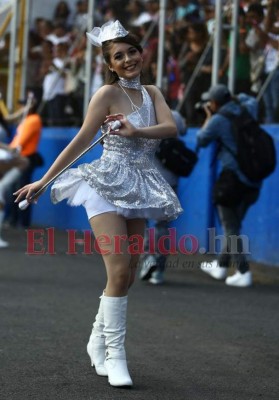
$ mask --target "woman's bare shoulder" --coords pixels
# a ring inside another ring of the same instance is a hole
[[[157,86],[153,85],[144,85],[145,89],[147,90],[151,97],[155,96],[159,94],[160,95],[162,94],[160,89]]]
[[[118,93],[118,89],[115,85],[111,85],[108,84],[104,85],[100,88],[99,88],[95,94],[101,96],[109,96],[114,95]]]
[[[91,103],[95,108],[96,103],[100,103],[105,107],[110,107],[112,103],[114,103],[119,94],[118,90],[117,89],[114,85],[104,85],[96,91],[92,97],[91,102]]]

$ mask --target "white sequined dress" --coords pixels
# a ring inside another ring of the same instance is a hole
[[[176,195],[154,164],[155,151],[161,139],[133,138],[127,138],[116,135],[109,135],[104,140],[102,157],[90,163],[81,164],[76,168],[71,168],[59,177],[52,186],[51,195],[54,204],[66,198],[69,205],[75,206],[82,205],[87,206],[90,199],[96,203],[97,209],[108,209],[113,210],[127,218],[142,218],[158,220],[171,220],[177,218],[183,211]],[[146,89],[142,87],[143,102],[139,110],[127,116],[130,123],[137,127],[145,127],[144,123],[149,120],[149,126],[157,124],[153,103]],[[106,206],[100,207],[102,200]]]

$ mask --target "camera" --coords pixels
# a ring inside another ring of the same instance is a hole
[[[198,102],[194,105],[194,107],[195,111],[200,112],[204,112],[204,107],[206,103],[206,101],[200,101]]]
[[[194,106],[195,111],[199,113],[201,113],[205,115],[206,113],[205,114],[205,110],[204,108],[206,104],[207,106],[207,107],[213,115],[213,111],[210,109],[208,101],[206,101],[200,100],[202,101],[197,102]]]

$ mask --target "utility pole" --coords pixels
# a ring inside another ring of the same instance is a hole
[[[230,52],[229,73],[228,86],[230,90],[230,91],[233,95],[235,90],[236,66],[237,50],[239,37],[238,39],[238,33],[239,27],[238,27],[239,5],[239,0],[234,0],[233,3],[233,10],[231,26],[230,45]]]
[[[163,79],[164,59],[164,55],[165,35],[165,31],[166,9],[166,0],[160,0],[159,24],[159,36],[157,64],[157,69],[156,86],[157,86],[161,89],[162,89],[163,83]]]
[[[92,75],[92,44],[87,40],[86,54],[85,61],[85,83],[84,96],[83,113],[84,118],[87,112],[88,106],[90,100]],[[93,29],[94,17],[95,0],[89,0],[88,7],[88,13],[87,30],[89,33]]]
[[[211,82],[212,86],[217,84],[219,81],[219,72],[221,57],[222,35],[222,0],[216,0],[215,16],[214,33],[213,59],[212,78]]]
[[[10,35],[9,58],[9,67],[8,76],[7,99],[7,107],[10,113],[13,111],[14,103],[14,86],[15,68],[16,60],[17,38],[17,28],[18,6],[18,0],[13,0],[12,9],[12,17],[10,31]]]

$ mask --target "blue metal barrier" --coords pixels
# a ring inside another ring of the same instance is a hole
[[[190,177],[180,179],[178,193],[184,212],[172,225],[176,229],[177,237],[192,235],[198,241],[200,253],[208,249],[208,242],[209,228],[216,228],[216,235],[221,233],[220,227],[216,218],[215,210],[211,202],[211,191],[215,173],[214,167],[211,163],[213,147],[209,147],[200,151],[199,156],[199,161]],[[276,171],[264,182],[259,201],[249,210],[243,226],[243,233],[249,237],[251,248],[252,258],[256,261],[279,266],[279,198],[278,194],[279,182],[279,165],[277,165]],[[50,202],[49,191],[40,198],[39,203],[32,209],[32,224],[37,226],[54,227],[61,229],[71,229],[84,230],[89,229],[89,224],[83,207],[68,207],[65,202],[55,205]],[[39,149],[45,160],[45,165],[34,172],[34,180],[39,179],[61,151],[77,133],[77,128],[44,128]],[[183,138],[191,149],[196,147],[196,129],[189,129],[187,135]],[[79,162],[89,162],[99,157],[102,149],[100,144],[88,154]],[[278,156],[279,154],[279,126],[266,126],[267,131],[274,137]],[[188,249],[191,250],[191,242]]]
[[[252,258],[257,261],[273,265],[279,266],[279,182],[279,126],[277,125],[265,126],[266,130],[274,137],[277,153],[277,167],[273,174],[264,181],[259,200],[254,204],[248,212],[243,225],[243,232],[250,238]]]
[[[85,211],[83,207],[68,207],[65,201],[53,206],[50,200],[50,189],[48,189],[46,193],[41,197],[37,205],[32,207],[32,224],[40,226],[47,226],[62,229],[71,229],[84,230],[90,228]],[[45,163],[43,167],[36,169],[36,170],[33,176],[34,180],[38,179],[46,172],[48,168],[56,158],[76,134],[78,130],[77,128],[43,128],[42,136],[39,147],[39,151],[43,156]],[[84,156],[81,162],[90,162],[100,156],[102,151],[101,145],[98,145],[89,153]]]

